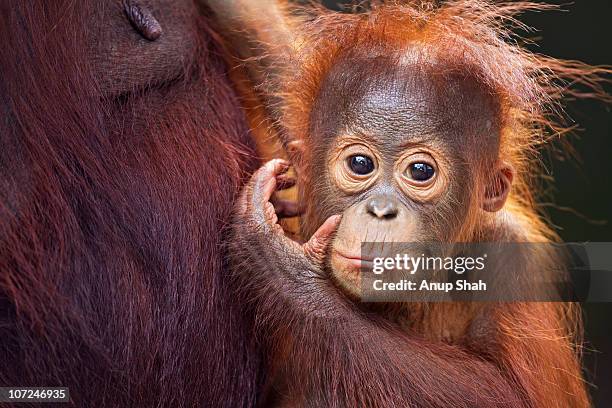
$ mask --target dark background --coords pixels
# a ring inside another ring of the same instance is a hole
[[[571,139],[580,159],[562,162],[558,160],[549,160],[549,166],[555,179],[552,202],[559,208],[549,207],[547,211],[564,241],[612,241],[612,150],[611,127],[612,123],[611,106],[595,101],[574,101],[568,103],[568,114],[584,129]],[[581,0],[563,7],[566,11],[560,11],[526,14],[521,20],[540,30],[535,35],[541,37],[537,51],[554,57],[579,60],[591,64],[612,64],[612,24],[612,0]],[[588,303],[583,305],[585,325],[585,364],[587,372],[586,379],[595,385],[591,389],[594,405],[601,408],[612,406],[612,303]],[[579,214],[560,209],[565,206]],[[607,93],[612,93],[612,86],[606,86]]]
[[[612,241],[612,137],[610,133],[612,121],[611,106],[595,101],[570,101],[567,105],[567,114],[583,129],[570,139],[579,157],[563,161],[546,155],[545,163],[555,180],[546,198],[546,210],[561,237],[567,242],[600,241]],[[563,11],[531,12],[518,18],[538,30],[534,33],[528,34],[526,38],[537,39],[538,46],[529,47],[534,51],[558,58],[578,60],[595,65],[612,65],[612,0],[581,0],[571,4],[549,1],[555,4],[565,4]],[[586,379],[594,385],[590,388],[595,407],[612,407],[612,303],[602,304],[583,304],[586,334],[585,349]],[[327,0],[326,4],[330,7],[343,2]],[[612,94],[612,86],[606,86],[607,92]]]

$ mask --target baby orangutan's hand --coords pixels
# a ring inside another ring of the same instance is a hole
[[[340,215],[329,217],[305,244],[300,244],[286,236],[282,228],[278,223],[279,217],[291,217],[301,214],[299,206],[295,203],[284,200],[273,200],[272,196],[275,191],[285,189],[294,185],[295,181],[286,175],[289,165],[287,161],[280,159],[275,159],[268,162],[255,172],[241,194],[237,204],[236,223],[240,224],[241,232],[249,236],[258,235],[261,243],[263,239],[271,247],[296,257],[302,257],[307,260],[311,267],[322,268],[326,250],[340,221]]]

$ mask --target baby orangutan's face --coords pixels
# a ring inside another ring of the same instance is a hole
[[[331,249],[329,263],[333,278],[349,295],[358,296],[360,292],[360,266],[371,257],[362,253],[361,244],[365,242],[390,243],[453,242],[465,233],[466,221],[474,211],[496,211],[502,208],[508,193],[512,177],[512,170],[496,163],[498,132],[495,106],[490,95],[469,78],[437,75],[434,71],[410,66],[380,71],[375,82],[360,79],[359,74],[347,79],[346,70],[359,71],[361,63],[365,72],[371,69],[367,60],[359,60],[346,67],[341,65],[332,70],[324,82],[313,112],[313,163],[323,163],[323,172],[313,166],[312,183],[313,204],[307,219],[318,218],[321,222],[332,214],[343,214]],[[494,144],[484,148],[475,144],[476,139]],[[495,164],[485,175],[482,163]],[[339,114],[337,106],[345,107]],[[326,203],[319,209],[318,203]]]

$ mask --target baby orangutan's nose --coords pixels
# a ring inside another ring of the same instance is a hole
[[[399,211],[399,206],[396,199],[392,197],[384,195],[380,195],[372,198],[367,202],[366,207],[367,212],[371,215],[382,220],[387,220],[394,219],[398,215]]]

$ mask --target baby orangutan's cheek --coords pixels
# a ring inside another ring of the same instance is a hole
[[[356,211],[352,208],[345,212],[343,219],[337,231],[336,237],[333,242],[330,254],[331,275],[337,285],[349,295],[354,297],[358,297],[360,292],[361,246],[362,238],[365,238],[361,232],[352,227],[351,220],[355,219]]]

